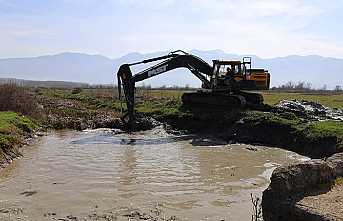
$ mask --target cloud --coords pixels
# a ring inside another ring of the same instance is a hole
[[[37,54],[63,50],[77,50],[83,52],[100,53],[113,58],[132,51],[148,52],[175,49],[222,49],[229,52],[245,54],[255,54],[265,57],[278,56],[290,54],[318,54],[343,57],[342,38],[333,35],[339,32],[334,30],[339,26],[340,19],[329,18],[327,23],[321,18],[333,16],[333,11],[343,7],[339,0],[331,0],[330,4],[322,0],[175,0],[63,0],[55,1],[33,0],[28,4],[18,0],[0,0],[0,5],[9,3],[13,5],[4,13],[0,10],[0,27],[8,26],[2,29],[2,38],[11,38],[12,44],[30,46],[31,50],[24,52]],[[325,30],[331,27],[331,32],[320,32],[317,30]],[[0,50],[0,57],[6,56],[4,50]],[[321,19],[321,25],[316,21]],[[331,24],[337,22],[336,26]]]

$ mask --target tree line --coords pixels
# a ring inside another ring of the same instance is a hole
[[[279,86],[272,87],[271,89],[274,90],[283,90],[302,91],[325,91],[329,90],[327,85],[325,83],[322,87],[318,88],[314,88],[310,82],[301,81],[297,82],[289,81]],[[339,92],[343,90],[341,85],[336,85],[333,90]]]

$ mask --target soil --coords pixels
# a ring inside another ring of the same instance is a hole
[[[342,220],[343,214],[342,206],[343,200],[342,182],[343,160],[343,153],[338,153],[324,160],[313,160],[298,164],[280,167],[273,171],[271,178],[271,182],[269,186],[263,193],[262,204],[264,221],[302,220],[310,221],[329,220]]]
[[[91,109],[82,104],[80,101],[64,99],[59,99],[49,98],[42,96],[39,99],[39,103],[43,113],[42,119],[39,120],[43,122],[42,126],[49,129],[67,129],[82,130],[90,128],[92,129],[101,128],[123,128],[124,126],[121,121],[119,117],[118,112],[109,110],[99,109]]]
[[[299,210],[306,214],[306,216],[310,216],[317,217],[321,220],[335,220],[339,221],[343,220],[343,185],[338,185],[340,186],[335,186],[328,192],[317,195],[312,196],[308,196],[299,201],[295,206],[296,210]]]

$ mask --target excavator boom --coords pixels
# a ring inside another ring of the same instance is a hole
[[[118,93],[121,100],[122,94],[122,89],[123,87],[125,99],[127,107],[127,112],[124,114],[123,119],[128,118],[126,122],[128,125],[132,125],[134,118],[134,97],[135,83],[142,81],[161,74],[178,68],[187,68],[197,77],[202,81],[205,88],[210,88],[210,82],[205,76],[212,76],[212,67],[207,63],[198,57],[196,56],[185,53],[180,54],[178,50],[177,52],[173,52],[167,55],[145,60],[138,62],[129,64],[125,64],[121,65],[119,69],[117,74],[118,82]],[[163,59],[163,61],[157,64],[134,75],[132,73],[130,67],[135,65],[148,63],[158,61]]]

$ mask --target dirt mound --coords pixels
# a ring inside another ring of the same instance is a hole
[[[330,108],[315,102],[303,100],[299,101],[300,100],[281,100],[276,106],[279,110],[284,111],[292,112],[293,113],[300,117],[310,120],[334,120],[343,121],[343,109]]]

